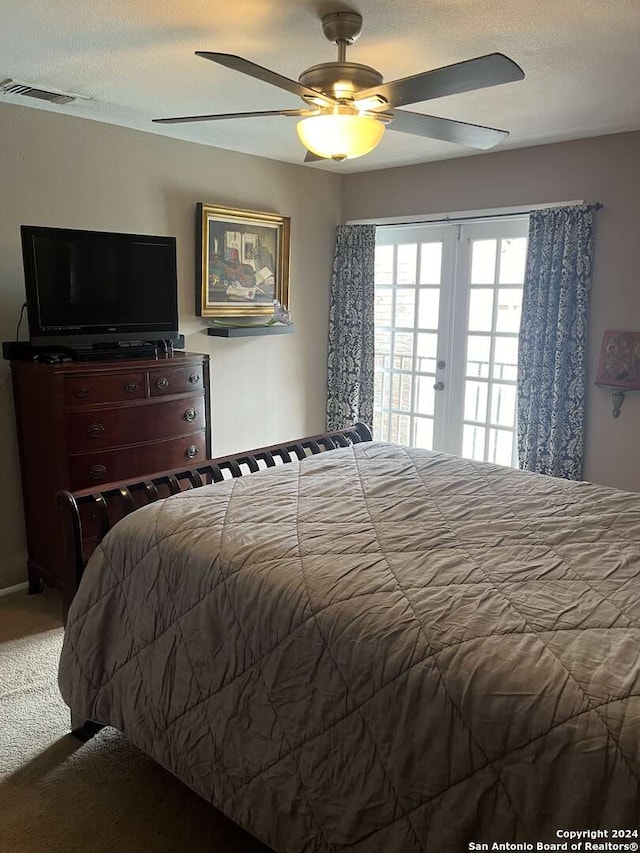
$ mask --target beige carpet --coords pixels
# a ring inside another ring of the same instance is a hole
[[[84,745],[68,734],[68,712],[59,695],[56,682],[57,662],[62,640],[58,601],[50,592],[36,597],[20,593],[0,598],[0,851],[15,853],[47,853],[51,851],[113,853],[270,853],[264,847],[111,729],[105,729]]]

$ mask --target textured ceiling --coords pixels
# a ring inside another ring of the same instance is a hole
[[[324,38],[319,18],[323,13],[352,8],[365,16],[362,36],[347,52],[347,60],[373,66],[390,80],[496,51],[506,53],[525,70],[525,81],[412,105],[407,109],[510,130],[511,136],[499,149],[640,129],[640,0],[385,0],[146,0],[4,0],[0,33],[0,77],[86,95],[91,99],[57,107],[18,96],[0,97],[0,102],[19,103],[298,164],[305,157],[292,118],[276,117],[173,126],[151,125],[153,117],[291,108],[303,105],[296,96],[194,56],[196,49],[234,53],[295,79],[310,65],[337,59],[337,48]],[[324,163],[306,167],[345,173],[390,167],[471,154],[471,149],[388,131],[379,147],[367,156],[340,164]]]

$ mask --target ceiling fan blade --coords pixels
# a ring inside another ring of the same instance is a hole
[[[304,160],[305,163],[318,162],[326,159],[308,150],[307,151]]]
[[[510,132],[433,116],[398,110],[394,110],[394,117],[392,122],[388,125],[388,129],[412,134],[480,149],[487,149],[494,146],[509,136]]]
[[[245,118],[275,116],[303,116],[314,115],[316,111],[303,109],[296,110],[284,110],[262,111],[247,112],[224,114],[218,114],[164,118],[151,120],[155,123],[172,124],[181,123],[211,121],[241,118]]]
[[[248,75],[254,78],[273,85],[297,95],[305,99],[311,99],[315,103],[332,106],[336,104],[335,100],[301,84],[297,81],[293,80],[236,55],[204,51],[196,51],[196,55]]]
[[[357,100],[381,94],[392,107],[415,103],[519,80],[524,78],[524,72],[516,63],[501,53],[495,53],[392,81],[358,92]]]

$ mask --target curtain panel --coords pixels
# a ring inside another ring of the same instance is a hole
[[[519,345],[518,382],[518,447],[520,468],[546,474],[577,480],[582,478],[584,447],[584,427],[589,295],[594,238],[593,206],[581,205],[533,211],[531,215]]]
[[[337,231],[330,299],[327,386],[327,429],[341,429],[360,420],[371,426],[373,419],[374,373],[374,295],[375,225],[339,225]]]

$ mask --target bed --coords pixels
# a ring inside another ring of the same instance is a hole
[[[365,440],[365,432],[285,464],[186,490],[132,511],[108,532],[91,556],[68,615],[59,675],[61,693],[75,716],[112,726],[244,828],[280,853],[455,853],[503,842],[562,844],[601,829],[600,836],[636,844],[640,811],[640,495],[579,482],[570,482],[432,452]],[[134,509],[130,490],[114,486],[125,500]]]

